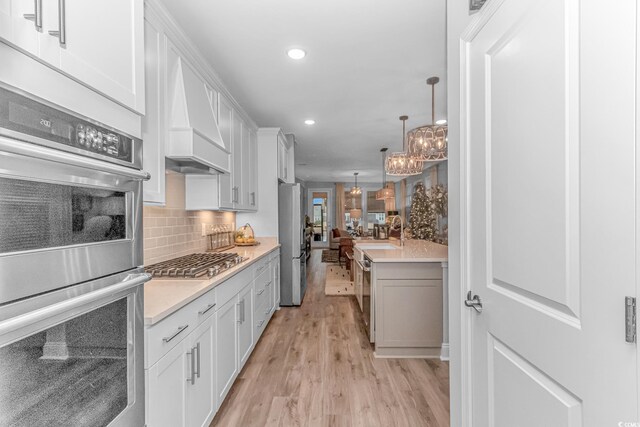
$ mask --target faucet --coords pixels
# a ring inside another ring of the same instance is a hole
[[[391,227],[396,230],[396,220],[399,220],[400,224],[400,229],[401,233],[400,237],[401,247],[404,247],[405,236],[404,235],[404,222],[403,218],[399,215],[396,215],[391,222]]]

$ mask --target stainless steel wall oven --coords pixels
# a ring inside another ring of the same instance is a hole
[[[0,86],[0,425],[143,426],[144,421],[143,330],[143,284],[150,279],[143,271],[142,222],[142,181],[149,176],[141,170],[142,144],[140,140],[11,88]]]

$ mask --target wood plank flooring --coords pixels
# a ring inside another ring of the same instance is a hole
[[[373,348],[368,342],[355,296],[324,296],[325,265],[320,262],[321,250],[314,250],[308,266],[308,288],[302,306],[297,308],[284,307],[275,314],[215,418],[210,426],[312,426],[415,427],[420,426],[449,427],[449,382],[448,363],[437,360],[407,359],[377,359],[373,357]]]

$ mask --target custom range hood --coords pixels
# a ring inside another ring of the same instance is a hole
[[[169,138],[166,151],[167,163],[167,168],[186,174],[209,174],[230,173],[230,147],[225,146],[215,118],[208,89],[203,82],[188,65],[178,58],[177,63],[170,114]]]

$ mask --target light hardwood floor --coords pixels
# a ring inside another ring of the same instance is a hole
[[[284,307],[275,314],[215,418],[210,426],[361,426],[371,427],[410,426],[449,427],[449,384],[448,363],[437,360],[405,359],[377,359],[373,357],[373,349],[366,338],[361,316],[354,297],[324,295],[325,264],[320,262],[321,250],[313,250],[308,271],[309,286],[302,305],[298,308]]]

